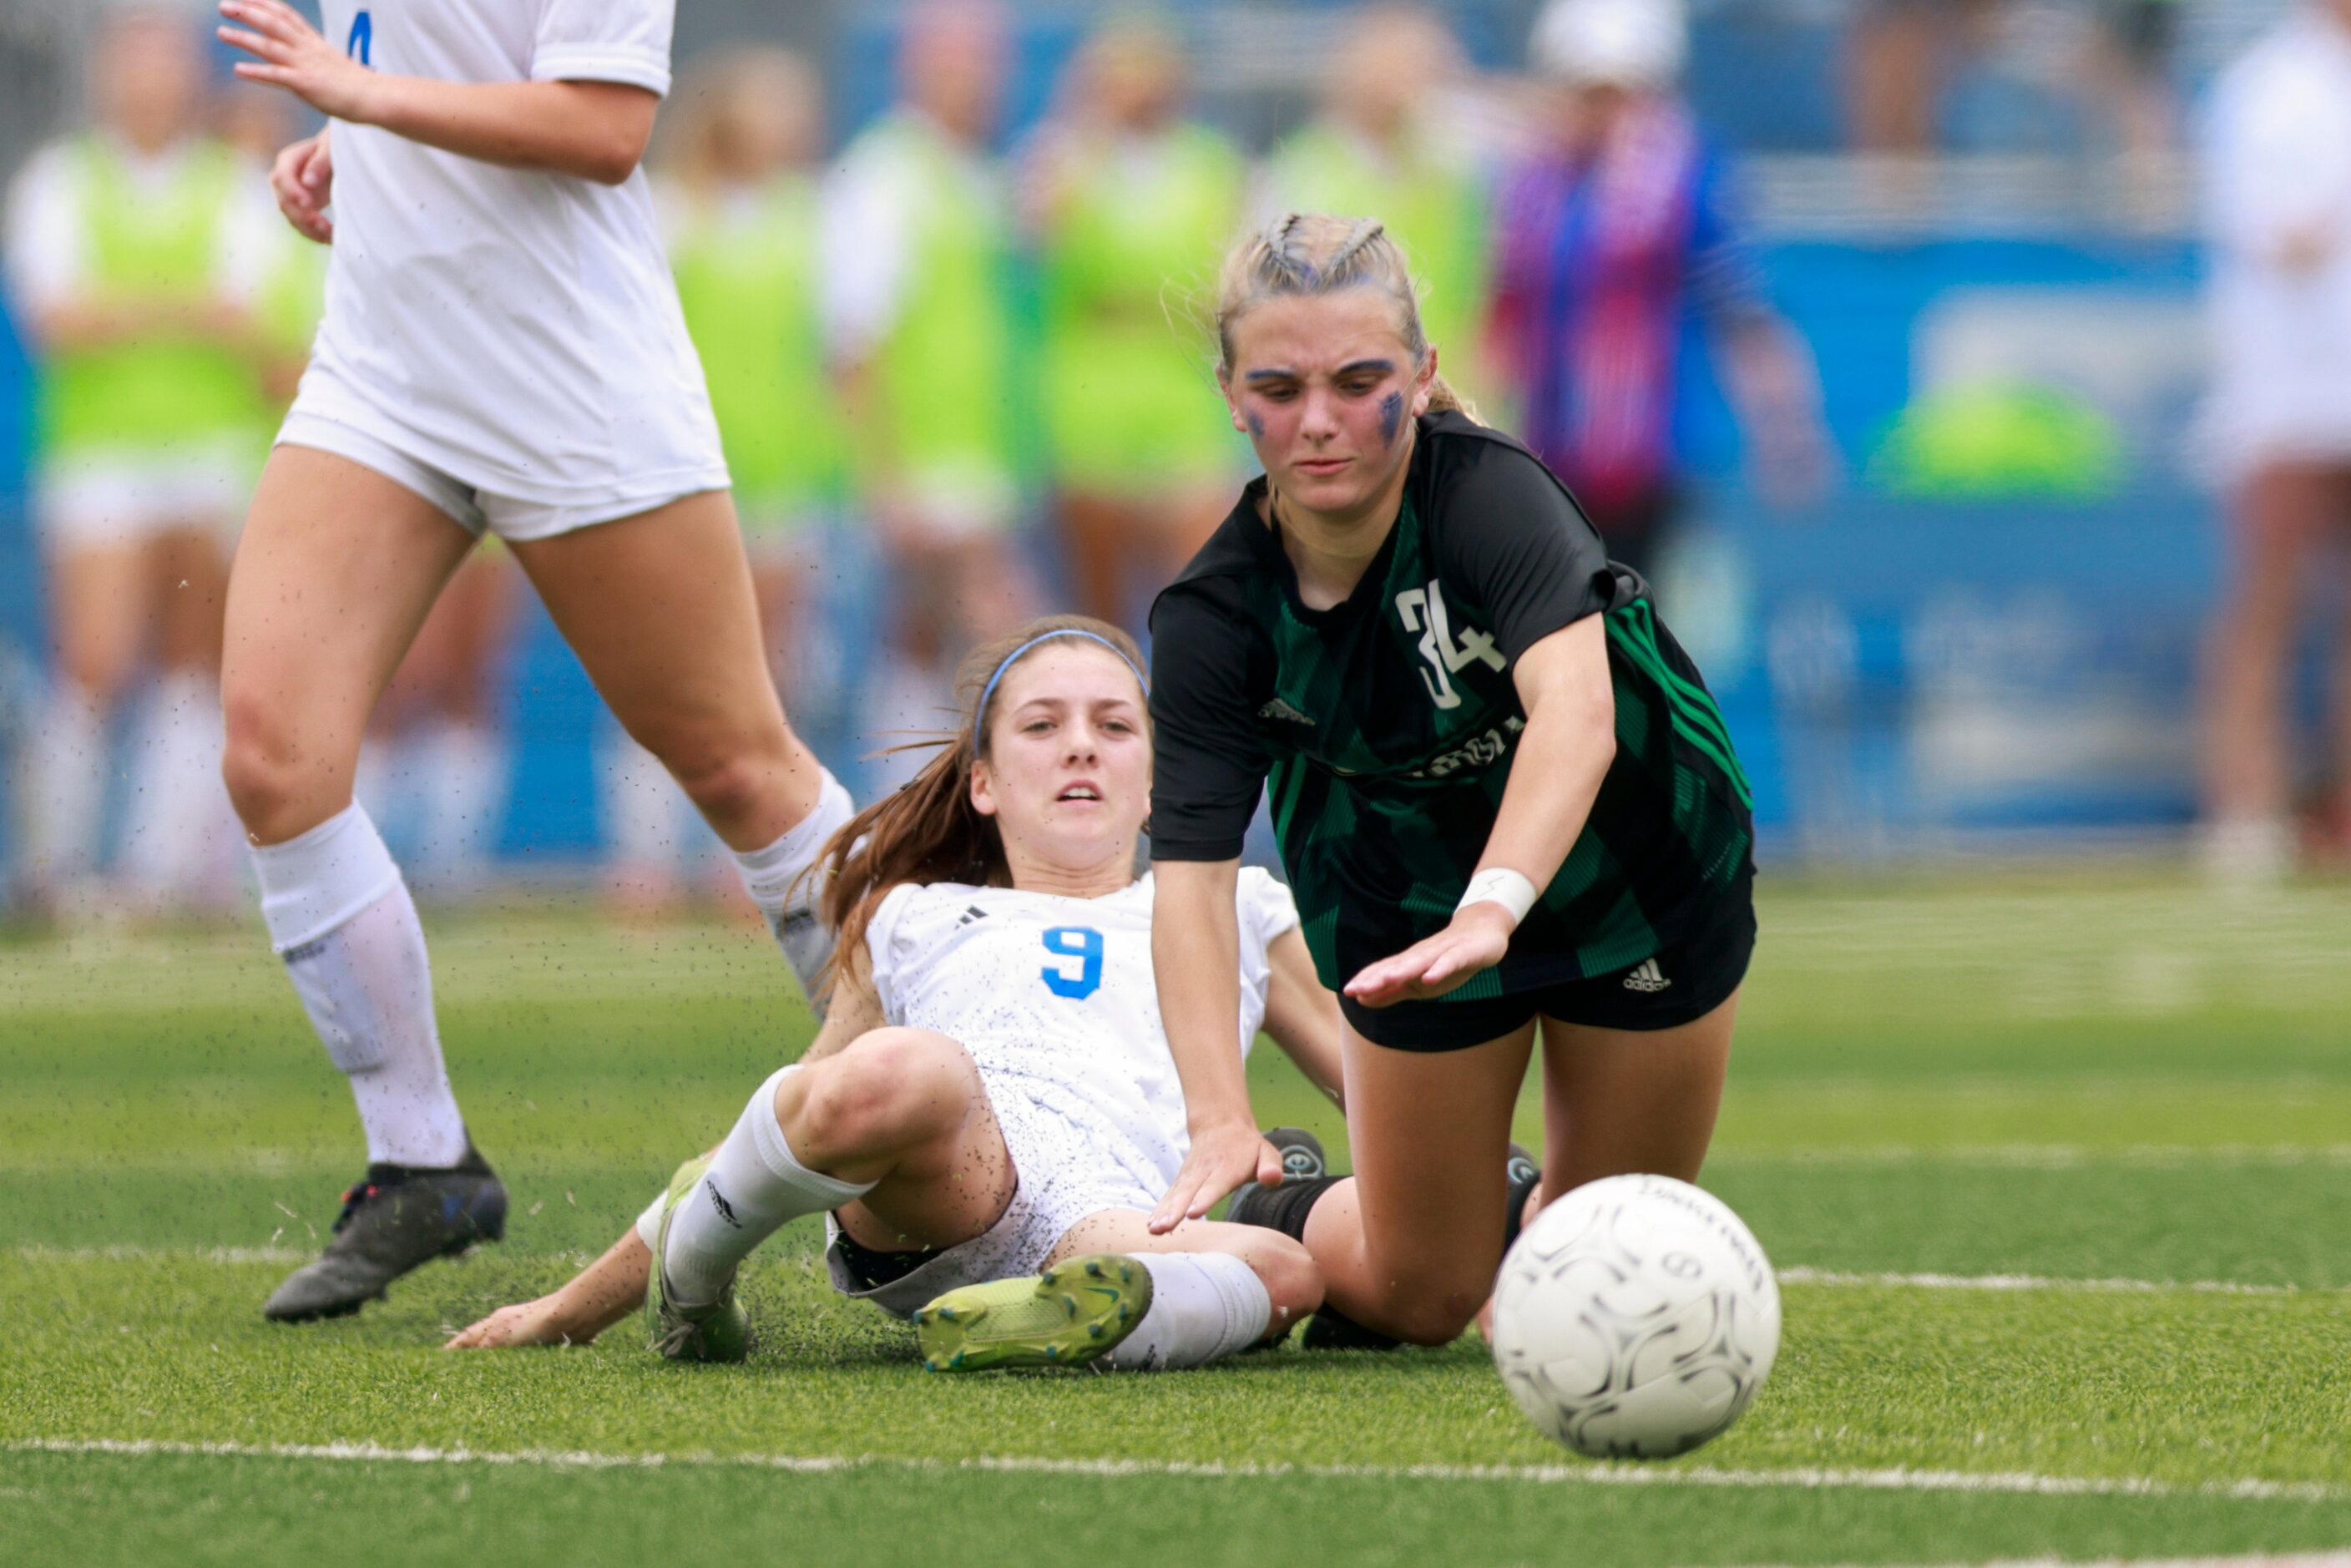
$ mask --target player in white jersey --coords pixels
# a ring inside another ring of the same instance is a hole
[[[824,902],[841,936],[832,1009],[807,1058],[764,1082],[716,1152],[689,1164],[607,1255],[552,1295],[500,1310],[450,1342],[460,1348],[586,1341],[648,1301],[661,1349],[676,1359],[739,1360],[748,1334],[732,1284],[740,1260],[789,1218],[828,1213],[828,1266],[837,1289],[915,1322],[927,1363],[940,1369],[1096,1362],[1133,1368],[1195,1365],[1280,1334],[1321,1301],[1321,1281],[1302,1247],[1274,1231],[1200,1220],[1153,1237],[1146,1218],[1183,1163],[1186,1112],[1158,1011],[1150,954],[1151,884],[1133,873],[1148,800],[1151,749],[1137,653],[1127,636],[1104,623],[1061,616],[977,652],[960,674],[967,727],[910,786],[855,818],[827,851],[836,873]],[[1244,1053],[1261,1025],[1334,1099],[1338,1092],[1337,1007],[1315,977],[1287,890],[1255,872],[1242,878],[1236,904],[1246,961],[1233,1049]]]
[[[674,0],[324,0],[324,36],[279,0],[222,0],[222,40],[251,56],[237,74],[291,92],[330,118],[329,129],[281,152],[270,181],[287,220],[333,251],[315,351],[255,497],[235,559],[226,608],[225,775],[252,843],[268,932],[331,1058],[351,1081],[371,1156],[323,1257],[281,1284],[265,1312],[292,1321],[353,1312],[406,1270],[503,1231],[507,1195],[469,1141],[441,1059],[422,931],[399,871],[351,789],[367,717],[436,596],[485,530],[505,539],[622,725],[666,765],[736,855],[748,890],[800,968],[818,923],[787,915],[787,894],[849,811],[848,797],[789,731],[763,660],[758,615],[709,402],[660,246],[640,160],[667,87]]]

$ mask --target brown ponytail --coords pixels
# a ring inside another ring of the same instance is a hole
[[[1032,621],[1017,632],[976,647],[958,665],[954,686],[963,721],[957,732],[892,749],[936,748],[936,752],[910,783],[859,812],[831,837],[813,874],[827,879],[820,899],[822,915],[838,935],[827,986],[852,965],[862,967],[866,930],[880,903],[899,884],[956,882],[986,886],[1009,886],[1010,876],[998,824],[974,809],[969,793],[973,764],[989,756],[988,714],[980,707],[992,682],[1027,656],[1028,645],[1056,632],[1081,632],[1107,643],[1139,671],[1143,655],[1132,637],[1117,627],[1082,615],[1056,615]]]

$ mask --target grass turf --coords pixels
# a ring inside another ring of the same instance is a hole
[[[260,1322],[255,1306],[359,1169],[350,1107],[268,957],[245,935],[0,948],[0,1310],[14,1330],[0,1363],[0,1561],[595,1561],[657,1550],[689,1521],[698,1552],[737,1551],[897,1560],[990,1551],[1110,1529],[1141,1558],[1549,1561],[1804,1562],[2236,1552],[2351,1544],[2351,1094],[2350,896],[2304,889],[2216,913],[2192,890],[2103,878],[1771,890],[1710,1184],[1741,1210],[1784,1269],[2232,1283],[2273,1291],[1939,1289],[1888,1282],[1791,1283],[1782,1364],[1749,1419],[1693,1462],[1729,1471],[1922,1469],[2159,1483],[2155,1495],[2016,1495],[1793,1484],[1746,1489],[1406,1476],[1409,1467],[1560,1465],[1508,1406],[1477,1342],[1390,1358],[1271,1354],[1170,1378],[927,1377],[903,1330],[829,1295],[806,1234],[788,1235],[746,1282],[764,1343],[747,1368],[684,1370],[650,1359],[631,1326],[584,1350],[461,1359],[431,1349],[444,1329],[560,1279],[577,1250],[603,1246],[679,1156],[730,1120],[750,1085],[807,1037],[761,940],[734,926],[621,937],[568,915],[525,913],[434,923],[436,971],[452,1065],[473,1124],[517,1193],[509,1242],[417,1277],[359,1319],[289,1331]],[[28,1450],[12,1444],[121,1440],[872,1459],[821,1474],[688,1463],[649,1469]],[[1262,1116],[1338,1131],[1334,1120],[1270,1054],[1252,1071]],[[956,1469],[974,1457],[1135,1461],[1161,1469],[1119,1476]],[[1371,1467],[1362,1475],[1182,1476],[1181,1463]],[[350,1518],[400,1521],[355,1541]]]

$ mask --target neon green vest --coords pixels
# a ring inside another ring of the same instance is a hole
[[[880,434],[904,468],[902,478],[939,494],[960,487],[1010,493],[1014,479],[1012,414],[1015,347],[1010,311],[1008,224],[1000,206],[962,176],[956,155],[931,128],[912,119],[895,119],[874,128],[862,155],[885,154],[905,165],[910,253],[897,317],[877,349],[872,363]]]
[[[687,327],[702,361],[736,495],[747,520],[800,515],[838,500],[841,483],[841,422],[826,371],[819,308],[817,191],[811,180],[794,178],[778,183],[743,208],[697,210],[671,246],[671,260]]]
[[[263,418],[254,367],[237,351],[192,337],[157,336],[100,347],[60,350],[50,357],[42,396],[43,444],[50,455],[105,449],[152,452],[227,438],[246,439]],[[85,293],[96,298],[201,301],[216,290],[216,259],[239,169],[231,152],[215,143],[191,146],[175,180],[159,194],[142,194],[112,149],[91,138],[71,151],[87,266]]]
[[[1319,121],[1298,131],[1275,151],[1269,181],[1276,200],[1286,208],[1351,217],[1376,216],[1400,246],[1421,289],[1421,314],[1426,335],[1439,349],[1440,367],[1449,384],[1472,399],[1487,394],[1480,349],[1489,294],[1486,199],[1475,172],[1424,158],[1395,171],[1383,168],[1356,139]]]
[[[1124,157],[1114,146],[1072,150],[1079,164],[1042,257],[1046,387],[1055,475],[1063,483],[1098,491],[1154,490],[1171,483],[1219,478],[1243,456],[1214,385],[1211,319],[1219,257],[1241,220],[1247,169],[1237,149],[1206,127],[1182,126],[1164,133],[1143,157]]]

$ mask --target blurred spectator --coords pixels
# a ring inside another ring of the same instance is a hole
[[[218,673],[226,549],[264,451],[262,367],[269,348],[256,308],[279,227],[265,193],[228,146],[202,132],[205,86],[198,37],[183,11],[115,10],[100,25],[89,62],[94,127],[39,153],[20,176],[7,211],[8,277],[43,370],[36,487],[56,657],[52,693],[26,788],[27,892],[36,904],[95,907],[110,728],[146,659],[158,670],[135,744],[116,904],[149,914],[232,895],[233,821],[219,777]]]
[[[1405,251],[1423,288],[1422,320],[1449,383],[1472,400],[1491,393],[1480,340],[1489,296],[1488,214],[1483,175],[1467,141],[1441,120],[1449,89],[1468,77],[1468,66],[1458,41],[1439,16],[1418,7],[1381,5],[1346,16],[1325,77],[1317,117],[1275,149],[1266,171],[1264,216],[1290,210],[1379,218]]]
[[[2210,310],[2215,371],[2208,417],[2215,455],[2231,496],[2232,571],[2213,619],[2208,654],[2206,801],[2210,868],[2234,880],[2275,876],[2290,863],[2294,776],[2286,734],[2288,675],[2309,589],[2323,571],[2345,580],[2343,551],[2351,532],[2351,0],[2307,0],[2228,69],[2216,89],[2207,131],[2205,182],[2212,260]],[[2339,688],[2330,830],[2338,849],[2351,825],[2351,702]],[[2351,656],[2337,656],[2337,670],[2351,682]]]
[[[1182,42],[1155,19],[1132,18],[1108,25],[1083,47],[1071,67],[1060,111],[1039,131],[1024,173],[1024,205],[1042,267],[1046,400],[1051,476],[1079,611],[1115,623],[1131,624],[1144,596],[1170,580],[1223,517],[1242,455],[1213,392],[1196,302],[1207,298],[1222,248],[1243,221],[1247,167],[1238,151],[1217,132],[1179,118],[1188,82]]]
[[[874,706],[884,727],[936,729],[958,651],[1019,626],[1038,601],[1015,549],[1021,502],[1016,459],[1016,336],[1010,299],[1008,190],[988,146],[997,126],[1008,44],[1006,15],[986,0],[923,0],[907,11],[899,47],[899,103],[846,150],[827,196],[822,279],[829,338],[851,428],[858,489],[889,559],[894,662],[878,674]]]
[[[2118,148],[2136,162],[2153,159],[2173,152],[2177,139],[2178,104],[2171,72],[2183,0],[2103,0],[2085,84],[2092,98],[2102,106]]]
[[[1686,315],[1694,309],[1709,328],[1763,492],[1784,503],[1808,497],[1826,477],[1826,448],[1813,365],[1802,342],[1768,304],[1762,278],[1732,219],[1725,169],[1674,93],[1685,50],[1682,12],[1675,0],[1553,0],[1538,19],[1531,54],[1552,89],[1548,142],[1507,180],[1499,213],[1499,266],[1494,340],[1523,401],[1520,433],[1573,491],[1617,558],[1647,573],[1676,517],[1677,356]]]
[[[1846,41],[1844,78],[1851,134],[1855,150],[1865,153],[1917,157],[1937,152],[1945,92],[1968,56],[1980,48],[1996,23],[2004,0],[1859,0]]]
[[[825,364],[819,284],[820,165],[825,99],[820,78],[799,56],[770,48],[735,48],[689,69],[680,79],[663,128],[656,193],[685,321],[702,361],[734,488],[771,664],[796,726],[807,735],[811,710],[831,710],[830,694],[809,689],[807,622],[822,584],[818,571],[845,498],[844,428]],[[658,914],[682,894],[681,869],[696,861],[722,888],[736,880],[714,837],[661,764],[615,729],[604,798],[608,838],[615,851],[614,888],[627,913]],[[838,772],[847,759],[826,758]]]

